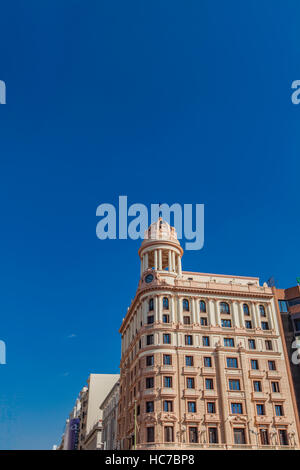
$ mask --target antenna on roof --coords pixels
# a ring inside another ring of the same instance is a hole
[[[275,287],[276,283],[276,282],[273,276],[272,276],[268,279],[267,283],[268,287]]]

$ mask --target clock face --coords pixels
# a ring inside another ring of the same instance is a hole
[[[153,281],[154,277],[152,274],[148,274],[145,278],[145,282],[147,283],[151,283]]]

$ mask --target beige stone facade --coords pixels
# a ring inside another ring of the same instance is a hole
[[[121,449],[133,448],[136,439],[136,449],[241,448],[297,448],[299,443],[297,423],[277,315],[273,291],[265,284],[261,286],[258,278],[198,273],[182,271],[181,260],[183,253],[174,229],[160,219],[150,226],[139,251],[141,262],[141,275],[136,295],[121,325],[122,346],[119,411],[118,416],[118,441]]]

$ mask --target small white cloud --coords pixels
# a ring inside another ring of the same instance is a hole
[[[77,337],[77,335],[73,333],[69,335],[68,334],[67,338],[72,338]]]

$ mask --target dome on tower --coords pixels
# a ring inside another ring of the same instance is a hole
[[[149,227],[144,233],[144,239],[159,240],[169,240],[176,241],[178,240],[176,231],[174,227],[172,227],[165,221],[160,217],[159,218],[156,222],[152,223]]]

